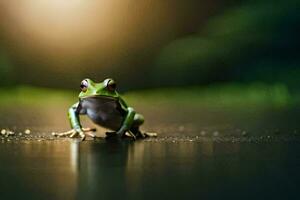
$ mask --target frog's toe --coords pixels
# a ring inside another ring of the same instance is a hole
[[[96,132],[96,128],[82,128],[83,134],[86,136],[94,138],[97,136],[93,133],[91,132]]]
[[[72,138],[76,137],[78,134],[78,132],[74,130],[73,131],[70,135],[69,137]]]
[[[68,131],[59,133],[53,132],[52,135],[58,137],[63,137],[68,136],[74,133],[74,130],[72,130]]]
[[[96,132],[97,129],[95,128],[82,128],[82,131],[85,132]]]
[[[130,131],[128,131],[124,134],[122,135],[123,139],[125,137],[129,137],[133,139],[134,140],[138,139],[137,138],[135,134],[129,130]]]
[[[97,136],[95,134],[88,132],[86,132],[85,135],[90,137],[95,138]]]
[[[84,141],[86,138],[85,134],[81,134],[83,135],[80,135],[81,141]]]
[[[157,133],[153,132],[146,132],[144,133],[145,137],[157,137]]]

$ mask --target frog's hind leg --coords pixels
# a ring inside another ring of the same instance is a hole
[[[129,130],[131,134],[135,135],[136,138],[143,138],[145,137],[143,133],[139,130],[139,127],[144,123],[144,119],[143,115],[136,113],[138,114],[135,114],[133,123],[131,129]]]
[[[149,137],[157,137],[157,133],[143,132],[140,131],[139,127],[132,127],[130,130],[130,132],[136,136],[136,139],[141,139]]]
[[[138,126],[138,127],[142,125],[144,123],[144,119],[143,115],[136,113],[134,117],[134,120],[133,124],[134,126]]]
[[[134,121],[131,129],[130,130],[136,137],[137,139],[140,138],[142,139],[148,137],[155,137],[158,135],[155,133],[144,133],[140,131],[140,126],[144,123],[144,119],[143,115],[139,114],[135,114],[134,119]]]

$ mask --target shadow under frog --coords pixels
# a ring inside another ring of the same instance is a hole
[[[118,138],[130,137],[134,139],[149,137],[155,137],[156,133],[142,133],[139,128],[144,122],[144,117],[140,114],[135,112],[133,108],[128,106],[116,90],[116,83],[113,79],[107,78],[103,82],[97,83],[89,79],[84,79],[80,84],[81,91],[79,95],[79,101],[69,108],[68,115],[72,130],[66,132],[53,134],[56,136],[64,136],[75,137],[79,136],[83,141],[88,136],[95,138],[97,136],[91,132],[93,132],[97,129],[89,128],[82,128],[79,115],[87,115],[94,123],[114,131],[106,133],[106,138],[111,138],[120,137]]]

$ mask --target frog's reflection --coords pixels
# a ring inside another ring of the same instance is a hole
[[[94,196],[100,194],[108,198],[120,197],[121,193],[128,195],[136,195],[144,188],[142,188],[143,179],[148,176],[150,170],[150,174],[155,174],[158,176],[167,174],[170,169],[169,162],[164,162],[168,157],[168,155],[178,151],[177,156],[186,157],[192,157],[196,155],[196,144],[183,144],[173,145],[167,144],[163,145],[159,143],[149,143],[141,141],[132,142],[128,141],[107,141],[103,140],[98,142],[87,142],[81,143],[75,142],[70,145],[71,153],[71,166],[73,171],[76,172],[78,184],[78,196],[88,198],[82,194]],[[187,169],[187,167],[181,170],[183,174]],[[193,163],[189,163],[190,168],[194,166]],[[88,194],[84,193],[88,190]]]
[[[70,163],[71,171],[76,174],[77,173],[78,173],[80,166],[80,161],[79,159],[80,155],[79,157],[80,150],[79,146],[80,142],[78,141],[72,141],[70,145]]]
[[[78,189],[76,190],[78,198],[91,198],[100,195],[104,198],[118,198],[127,194],[126,198],[137,197],[143,197],[141,192],[145,189],[144,185],[150,185],[158,190],[164,184],[168,184],[169,179],[159,179],[173,172],[171,179],[175,183],[188,177],[190,172],[212,171],[212,163],[218,162],[214,160],[215,155],[229,154],[233,154],[240,151],[240,145],[230,145],[230,148],[226,145],[217,144],[211,141],[199,144],[195,142],[163,143],[156,143],[140,141],[133,142],[127,141],[103,141],[96,142],[72,143],[70,147],[71,151],[70,161],[72,170],[76,175]],[[146,180],[153,180],[159,184],[153,185]]]
[[[70,146],[70,166],[72,171],[76,177],[78,187],[76,191],[79,198],[92,198],[101,193],[101,197],[114,198],[120,197],[120,192],[126,193],[127,190],[125,182],[125,171],[128,159],[128,148],[132,145],[132,141],[111,141],[102,140],[94,142],[72,142]],[[84,192],[88,190],[88,193]]]

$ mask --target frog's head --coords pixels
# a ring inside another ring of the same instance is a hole
[[[114,80],[109,78],[108,78],[103,81],[104,82],[96,83],[94,82],[90,79],[85,79],[82,81],[80,86],[81,90],[80,95],[79,93],[79,98],[95,97],[99,96],[112,97],[117,97],[118,95],[118,93],[116,91],[116,84]]]

